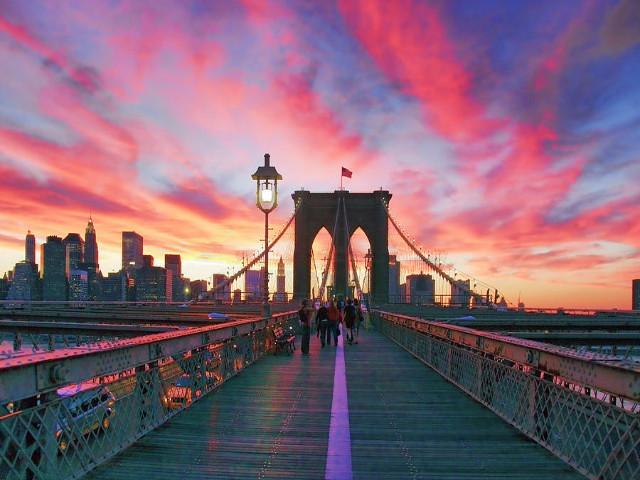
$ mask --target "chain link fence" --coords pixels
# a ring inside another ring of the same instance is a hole
[[[517,362],[505,355],[493,354],[455,340],[454,335],[445,332],[445,339],[428,333],[426,326],[429,322],[382,312],[374,311],[371,316],[374,323],[380,331],[476,400],[589,478],[603,480],[636,480],[640,478],[640,410],[637,398],[623,398],[618,394],[597,389],[597,376],[593,376],[594,383],[589,385],[541,368],[537,365],[535,352],[530,355],[529,362]],[[628,373],[629,387],[636,385],[640,375],[638,371],[629,369]],[[477,345],[482,347],[482,337],[478,335]],[[447,329],[440,324],[437,328]]]
[[[217,388],[223,383],[266,354],[274,350],[274,327],[293,328],[297,323],[297,315],[284,314],[265,320],[236,322],[236,326],[227,328],[223,326],[199,329],[196,339],[202,339],[194,346],[177,352],[169,348],[167,342],[176,341],[176,334],[171,335],[165,340],[157,336],[145,343],[144,337],[128,341],[137,348],[148,348],[150,361],[137,362],[135,351],[122,354],[105,369],[109,372],[99,376],[92,376],[88,367],[86,377],[64,385],[57,384],[27,398],[7,398],[5,390],[1,408],[5,413],[0,418],[0,479],[72,479],[81,477],[175,415]],[[82,358],[88,365],[93,353],[84,351]],[[0,369],[0,378],[11,373]],[[45,371],[59,372],[53,366]],[[117,347],[122,348],[129,344],[125,341]],[[102,366],[106,362],[99,360],[98,369]]]

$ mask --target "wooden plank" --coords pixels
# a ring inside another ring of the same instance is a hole
[[[347,378],[349,401],[353,470],[355,479],[392,479],[409,478],[468,479],[578,479],[584,477],[535,443],[531,441],[403,350],[375,331],[368,331],[360,337],[359,345],[346,346]]]
[[[310,356],[301,356],[299,347],[291,357],[285,354],[266,357],[223,385],[220,390],[207,396],[125,451],[90,474],[88,478],[107,480],[136,478],[181,480],[207,478],[215,479],[270,478],[320,479],[324,478],[331,406],[335,352],[327,348],[321,350],[317,342],[312,342]]]

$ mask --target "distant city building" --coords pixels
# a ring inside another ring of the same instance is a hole
[[[143,267],[154,267],[154,257],[151,255],[143,255],[143,258],[142,263]]]
[[[143,267],[143,237],[135,232],[133,231],[122,232],[122,269],[129,270],[135,269]]]
[[[206,280],[195,280],[190,282],[190,287],[191,299],[196,300],[201,300],[207,295],[208,285]]]
[[[35,236],[29,230],[26,236],[25,241],[25,261],[29,262],[36,265],[36,245]]]
[[[102,294],[100,298],[104,301],[114,302],[127,301],[127,274],[124,272],[112,272],[102,281]]]
[[[90,217],[85,231],[84,252],[84,257],[83,261],[88,264],[96,265],[96,270],[99,270],[99,259],[97,239],[95,228],[91,217]]]
[[[41,300],[38,278],[38,272],[37,265],[29,261],[23,261],[15,264],[14,274],[7,295],[7,300],[15,300],[30,301]]]
[[[96,264],[85,262],[83,262],[78,265],[78,269],[81,270],[87,271],[88,275],[88,300],[93,301],[99,300],[102,297],[101,292],[102,282],[103,278],[98,265]]]
[[[242,300],[242,291],[239,289],[235,289],[233,292],[233,302],[236,303],[240,303]]]
[[[165,269],[171,272],[171,279],[172,283],[171,288],[171,301],[181,302],[185,301],[181,267],[181,256],[178,254],[165,254]]]
[[[399,294],[397,303],[407,303],[407,287],[406,283],[402,283],[399,287]]]
[[[632,282],[632,309],[635,310],[640,310],[640,279],[634,279]]]
[[[145,258],[146,264],[141,268],[135,270],[135,293],[137,301],[144,301],[163,302],[167,301],[167,272],[165,268],[152,266],[153,257],[149,256],[144,256],[149,258]]]
[[[455,280],[451,286],[451,305],[455,306],[466,307],[470,307],[471,297],[471,289],[470,280]]]
[[[263,276],[264,270],[263,268],[260,270],[250,270],[246,271],[245,276],[245,300],[251,302],[261,301],[263,296]]]
[[[87,301],[89,298],[89,290],[88,271],[75,269],[70,271],[69,288],[69,301]]]
[[[182,276],[181,265],[181,256],[178,254],[165,254],[165,267],[167,270],[171,270],[174,274],[178,278]]]
[[[41,246],[42,276],[42,298],[46,301],[65,301],[67,296],[66,291],[67,283],[65,271],[65,249],[63,243],[62,238],[55,236],[48,236],[46,242]]]
[[[286,286],[285,265],[283,261],[282,257],[280,257],[277,268],[277,281],[276,292],[273,298],[274,301],[284,303],[288,302],[288,295],[286,292]]]
[[[65,274],[68,280],[70,280],[71,271],[78,270],[80,264],[84,262],[84,242],[80,235],[76,233],[70,233],[63,239],[63,244],[65,248]]]
[[[5,272],[4,278],[0,278],[0,300],[5,300],[7,297],[8,293],[11,283],[8,278],[8,276]]]
[[[228,278],[227,275],[221,274],[213,274],[212,279],[212,294],[213,300],[227,302],[231,302],[231,285],[227,282]]]
[[[389,255],[389,298],[392,303],[398,302],[400,294],[400,261],[398,261],[396,255]]]
[[[425,274],[415,274],[406,276],[406,291],[408,294],[410,303],[429,304],[435,304],[435,280],[431,275]]]

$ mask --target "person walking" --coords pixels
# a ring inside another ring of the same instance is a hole
[[[333,338],[335,347],[337,345],[337,341],[338,333],[337,329],[340,316],[340,313],[333,300],[331,300],[327,309],[327,313],[329,321],[326,340],[328,345],[331,345],[331,338]]]
[[[321,348],[324,348],[327,342],[328,338],[329,320],[327,307],[323,303],[318,310],[316,318],[317,330],[321,343]]]
[[[347,299],[346,304],[344,311],[344,322],[346,333],[346,338],[348,343],[352,344],[354,340],[354,333],[353,331],[356,320],[356,310],[351,299]]]
[[[303,355],[309,355],[310,330],[311,321],[312,319],[313,309],[309,308],[309,304],[307,299],[304,299],[301,304],[301,308],[298,312],[300,323],[302,327],[302,333],[301,350]]]
[[[354,327],[355,333],[354,344],[358,344],[359,333],[360,327],[362,323],[364,320],[364,318],[360,303],[356,298],[354,301],[354,307],[356,311],[356,316],[355,329]]]

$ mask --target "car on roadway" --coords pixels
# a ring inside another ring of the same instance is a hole
[[[115,412],[116,398],[106,385],[97,386],[94,382],[86,382],[61,388],[56,391],[63,406],[59,411],[55,433],[58,445],[59,455],[72,447],[77,447],[81,442],[81,436],[87,437],[94,432],[101,434],[109,429]]]

